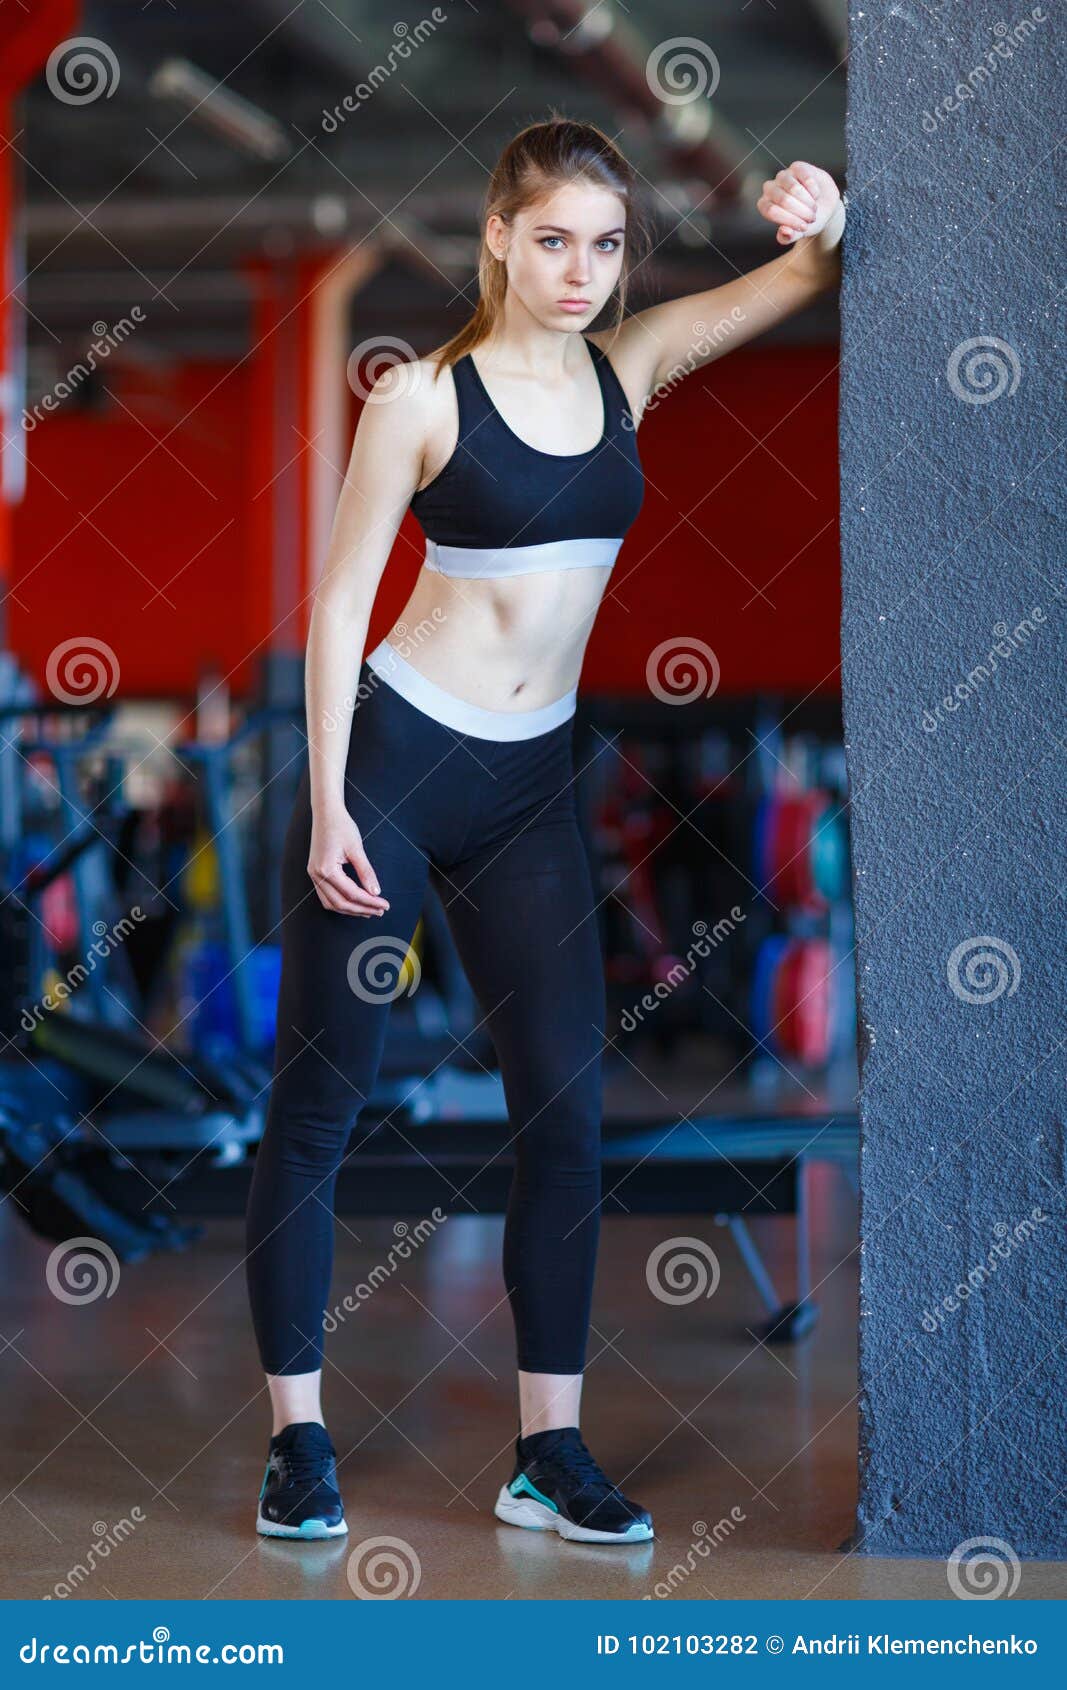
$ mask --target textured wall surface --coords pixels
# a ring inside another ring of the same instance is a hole
[[[851,12],[841,414],[844,711],[851,787],[862,1086],[860,1497],[855,1546],[864,1553],[949,1555],[973,1538],[992,1539],[989,1575],[1027,1595],[1015,1558],[1067,1555],[1067,1304],[1064,993],[1065,649],[1062,289],[1061,179],[1053,150],[1065,86],[1063,8],[853,0]]]

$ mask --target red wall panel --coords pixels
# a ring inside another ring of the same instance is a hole
[[[42,682],[48,655],[59,642],[85,635],[105,642],[117,654],[121,694],[159,696],[193,693],[200,668],[212,663],[231,675],[235,691],[246,685],[252,672],[250,653],[259,633],[254,615],[256,586],[247,462],[253,364],[249,361],[233,370],[213,365],[188,366],[172,372],[105,363],[102,378],[117,397],[97,414],[77,409],[71,400],[29,432],[27,497],[15,512],[10,641],[26,667]]]
[[[251,683],[267,629],[263,614],[268,564],[264,544],[265,498],[256,499],[253,417],[265,395],[256,389],[256,360],[232,368],[203,365],[168,373],[108,366],[104,378],[123,402],[95,416],[67,405],[28,435],[28,497],[15,512],[11,640],[22,659],[42,680],[48,655],[59,642],[82,634],[105,640],[118,654],[123,694],[191,694],[200,668],[211,659],[229,675],[235,692]],[[644,508],[620,555],[586,655],[582,690],[644,692],[647,656],[663,640],[696,638],[711,646],[720,662],[722,692],[837,690],[839,619],[836,348],[743,348],[688,378],[647,417],[638,436],[648,481]],[[403,606],[422,557],[420,529],[408,515],[383,581],[369,636],[374,644]]]
[[[587,652],[582,685],[586,691],[646,691],[645,661],[660,641],[695,637],[713,648],[720,666],[719,691],[736,694],[765,687],[801,692],[839,692],[839,566],[836,348],[777,349],[752,346],[691,374],[642,423],[638,438],[647,481],[644,507],[619,556]]]

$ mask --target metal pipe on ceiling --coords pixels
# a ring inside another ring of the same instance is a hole
[[[150,76],[147,89],[153,97],[171,102],[185,111],[186,118],[246,154],[269,161],[291,156],[293,145],[283,125],[242,96],[236,94],[199,67],[183,57],[170,57],[161,63]]]
[[[729,124],[711,100],[718,82],[718,62],[710,45],[690,38],[673,38],[650,46],[631,23],[622,18],[608,0],[589,5],[585,0],[508,0],[509,7],[526,20],[528,33],[534,44],[553,50],[606,95],[626,123],[637,117],[646,125],[675,172],[697,178],[704,185],[706,202],[715,206],[736,201],[745,193],[752,171],[752,145]]]

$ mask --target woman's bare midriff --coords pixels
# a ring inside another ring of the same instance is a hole
[[[486,709],[524,711],[552,703],[577,685],[588,640],[611,569],[605,565],[532,573],[507,579],[454,578],[422,567],[409,600],[385,637],[414,668],[455,696]]]

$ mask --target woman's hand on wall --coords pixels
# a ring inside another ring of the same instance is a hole
[[[826,230],[834,239],[818,243],[828,247],[837,244],[844,215],[839,189],[828,172],[803,161],[796,161],[763,183],[763,192],[757,202],[757,210],[769,221],[778,225],[776,239],[780,245],[791,246],[805,238],[819,237]]]

